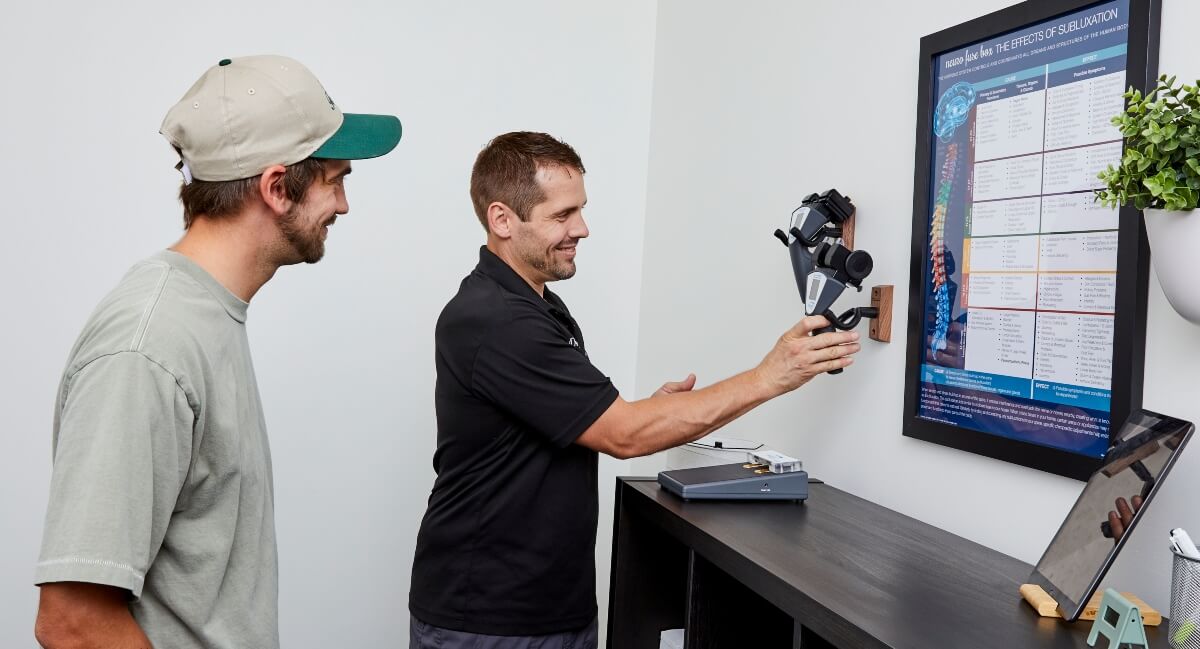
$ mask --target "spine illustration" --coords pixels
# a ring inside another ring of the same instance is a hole
[[[946,146],[945,156],[935,200],[931,223],[929,248],[931,257],[932,283],[935,306],[935,324],[931,346],[934,351],[943,351],[947,344],[947,334],[950,318],[950,311],[945,260],[945,223],[947,211],[956,176],[958,147],[955,142]]]

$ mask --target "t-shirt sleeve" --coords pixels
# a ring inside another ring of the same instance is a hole
[[[74,581],[109,585],[127,589],[135,598],[140,597],[145,575],[160,547],[190,464],[194,415],[187,398],[171,373],[138,352],[124,352],[99,358],[76,372],[65,385],[59,415],[49,501],[40,556],[35,573],[35,583]]]
[[[564,448],[570,445],[608,409],[619,395],[611,380],[593,365],[581,349],[574,347],[543,314],[517,314],[511,321],[488,333],[482,342],[475,359],[472,375],[473,390],[555,445]]]

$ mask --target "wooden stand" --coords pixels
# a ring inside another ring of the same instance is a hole
[[[878,309],[878,316],[870,319],[869,330],[869,339],[887,343],[891,341],[892,317],[892,305],[893,285],[880,285],[872,288],[871,297],[871,306]],[[856,217],[856,211],[840,225],[842,231],[841,240],[843,245],[850,250],[854,250],[854,240]]]
[[[1021,596],[1043,617],[1050,617],[1063,618],[1057,603],[1041,586],[1033,584],[1025,584],[1020,587]],[[1128,600],[1135,605],[1140,612],[1143,624],[1147,626],[1158,626],[1163,622],[1162,614],[1131,593],[1120,593]],[[1103,592],[1096,592],[1091,599],[1080,616],[1079,620],[1095,621],[1103,596]]]
[[[891,341],[892,301],[893,285],[882,285],[871,288],[871,306],[878,309],[878,316],[869,320],[869,337],[874,340],[887,343]]]
[[[854,250],[854,239],[856,215],[856,209],[840,226],[842,233],[841,239],[844,246],[850,250]]]

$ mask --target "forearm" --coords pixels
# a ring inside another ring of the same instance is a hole
[[[695,377],[690,374],[685,384],[666,384],[654,397],[630,403],[618,397],[599,418],[575,440],[578,445],[622,459],[650,454],[695,440],[715,430],[768,400],[797,388],[822,373],[845,368],[852,363],[851,355],[858,351],[858,333],[814,332],[830,324],[824,317],[809,316],[786,332],[762,361],[755,368],[703,389],[691,391]]]
[[[647,455],[696,440],[720,428],[778,394],[755,370],[750,370],[700,390],[662,395],[629,403],[624,423],[624,455],[631,457]]]
[[[43,584],[35,630],[35,636],[40,645],[46,649],[152,649],[152,645],[130,612],[122,590],[110,587],[72,582]]]

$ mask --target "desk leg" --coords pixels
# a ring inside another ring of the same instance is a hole
[[[794,649],[836,649],[834,645],[825,640],[809,629],[796,622],[794,628],[794,640],[793,645]]]
[[[608,649],[658,649],[662,630],[684,628],[688,549],[663,530],[622,507],[622,484],[618,481],[617,488],[609,610],[609,624],[607,644]]]
[[[688,609],[686,625],[686,649],[781,649],[793,646],[793,622],[791,618],[743,584],[719,569],[696,552],[692,550],[688,580]]]

